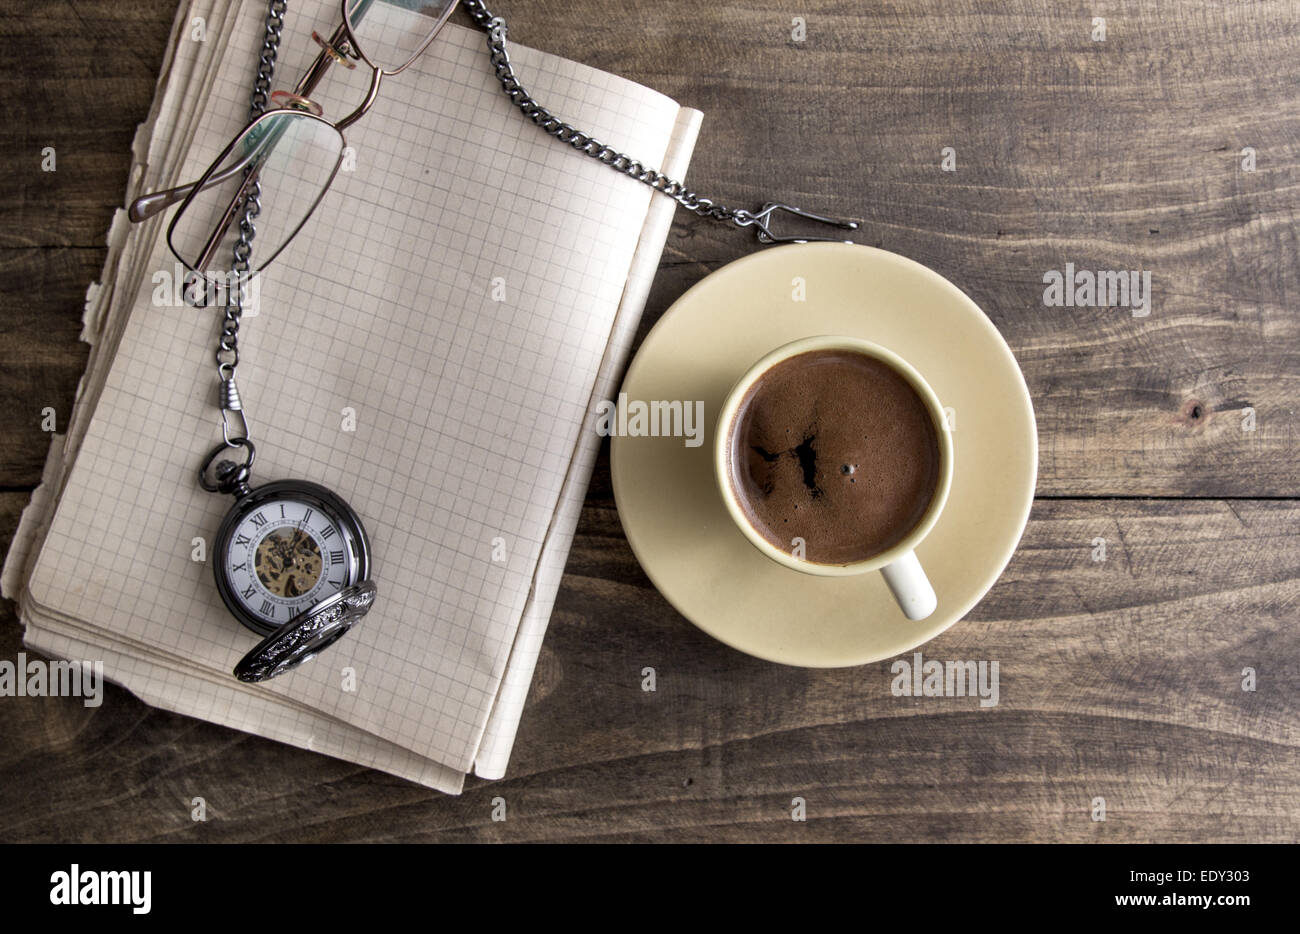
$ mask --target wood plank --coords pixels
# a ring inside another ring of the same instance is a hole
[[[708,115],[689,179],[704,194],[750,207],[772,196],[864,219],[860,240],[911,256],[949,277],[980,303],[1007,338],[1023,366],[1039,414],[1041,492],[1049,495],[1288,496],[1300,493],[1300,318],[1291,306],[1300,286],[1295,194],[1300,176],[1300,111],[1289,104],[1300,84],[1300,9],[1291,3],[1114,5],[1105,42],[1091,41],[1091,12],[1080,6],[927,2],[900,8],[826,2],[806,4],[807,39],[790,41],[790,9],[774,0],[753,4],[627,4],[615,22],[589,4],[537,3],[506,10],[514,38],[653,85]],[[15,60],[38,26],[56,63],[50,76],[10,69],[1,137],[17,155],[0,167],[0,244],[99,247],[112,206],[121,200],[127,142],[146,107],[169,16],[138,2],[76,4],[82,23],[53,12],[6,26],[0,45]],[[645,322],[707,272],[753,249],[749,237],[679,212]],[[1150,316],[1137,318],[1124,308],[1044,307],[1042,276],[1069,263],[1084,270],[1150,270],[1155,293]],[[43,251],[13,253],[0,266],[0,311],[9,316],[19,300],[52,333],[65,333],[79,311],[85,281],[62,278],[40,293],[28,286],[67,260]],[[80,352],[68,352],[47,376],[21,367],[10,385],[19,398],[45,395],[45,381],[73,387]],[[17,443],[0,461],[0,487],[34,484],[40,459]],[[30,157],[55,130],[71,134],[56,178],[44,177]],[[26,412],[0,417],[0,437],[25,424]],[[940,149],[956,149],[957,172],[940,171]],[[1257,149],[1257,172],[1242,171],[1240,149]],[[121,23],[126,41],[101,41]],[[1254,431],[1243,430],[1245,409],[1254,409]]]
[[[21,4],[0,26],[0,60],[10,64],[0,75],[0,145],[7,156],[0,165],[0,247],[69,246],[101,248],[114,207],[122,203],[130,162],[130,148],[137,126],[148,112],[175,11],[174,6],[138,0],[80,0],[65,4]],[[42,171],[43,147],[55,147],[56,171]]]
[[[0,249],[0,373],[3,377],[6,404],[0,407],[0,436],[5,442],[0,451],[0,487],[32,487],[39,482],[50,440],[42,411],[49,407],[54,409],[56,431],[65,432],[78,384],[86,364],[90,347],[79,340],[86,285],[98,278],[103,259],[101,251],[81,249],[35,249],[22,251]],[[52,300],[57,296],[62,307],[56,313]]]
[[[1300,592],[1300,505],[1292,502],[1040,501],[1008,572],[968,619],[922,649],[927,660],[999,660],[1000,703],[982,710],[975,698],[892,696],[890,663],[833,671],[798,670],[753,660],[716,643],[672,611],[639,571],[606,491],[596,489],[586,507],[505,782],[469,781],[465,795],[453,799],[376,772],[146,707],[115,687],[95,711],[72,699],[7,699],[0,723],[0,837],[4,840],[271,840],[1038,841],[1293,841],[1300,832],[1300,628],[1296,627]],[[15,626],[0,624],[0,659],[19,651]],[[0,528],[14,522],[20,496],[0,495]],[[190,821],[191,797],[208,799],[209,822]],[[808,822],[788,819],[793,796],[807,799]],[[658,691],[639,689],[644,666],[657,668]],[[491,821],[491,800],[506,798],[508,821]],[[1246,666],[1259,672],[1256,692],[1240,689]],[[1096,536],[1108,539],[1105,562],[1091,559]],[[1089,816],[1096,796],[1106,799],[1105,823]]]

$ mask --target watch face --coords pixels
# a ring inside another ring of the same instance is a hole
[[[258,488],[235,504],[218,534],[216,578],[223,598],[236,617],[260,634],[268,634],[302,613],[362,579],[367,572],[368,548],[360,522],[344,502],[322,487],[302,482],[281,481]]]

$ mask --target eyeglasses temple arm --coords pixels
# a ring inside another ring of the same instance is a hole
[[[128,206],[128,217],[133,222],[140,222],[153,216],[175,203],[186,198],[198,183],[196,182],[140,196]],[[265,158],[283,133],[283,129],[274,128],[244,153],[242,157],[227,167],[211,175],[203,186],[203,190],[225,182],[240,173],[247,171],[254,162]]]
[[[197,183],[189,183],[184,185],[140,196],[130,203],[128,210],[129,221],[137,223],[148,219],[188,196]],[[250,150],[244,157],[226,168],[210,176],[204,188],[223,183],[246,168],[254,157],[256,150]]]

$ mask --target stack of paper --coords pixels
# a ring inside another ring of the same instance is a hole
[[[103,279],[88,290],[83,337],[93,348],[67,432],[58,438],[4,566],[4,594],[18,601],[28,646],[51,655],[102,662],[107,676],[152,704],[370,766],[455,794],[470,770],[486,778],[503,776],[599,441],[593,426],[597,403],[612,396],[671,223],[673,202],[543,134],[500,92],[481,32],[450,23],[409,70],[385,80],[377,104],[346,136],[353,153],[311,221],[260,279],[259,313],[241,328],[240,387],[258,447],[253,484],[294,477],[333,488],[360,514],[370,535],[380,600],[361,624],[313,661],[271,682],[246,686],[231,676],[233,664],[259,640],[221,605],[206,552],[232,499],[199,489],[197,466],[220,437],[213,358],[220,312],[175,303],[177,265],[162,236],[171,211],[137,226],[115,217]],[[265,0],[195,0],[181,5],[151,113],[137,136],[128,198],[195,179],[245,123],[266,10]],[[514,67],[536,98],[571,123],[677,178],[684,174],[702,116],[647,88],[557,57],[512,45]],[[318,51],[311,31],[329,35],[339,6],[332,0],[290,0],[274,87],[291,88]],[[363,99],[367,75],[335,68],[314,97],[335,120]]]

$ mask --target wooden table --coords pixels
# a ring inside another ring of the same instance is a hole
[[[1037,501],[1019,550],[997,585],[967,619],[924,648],[930,659],[1000,659],[1001,703],[985,710],[968,698],[894,698],[888,663],[837,671],[799,671],[750,659],[699,633],[653,589],[627,546],[612,497],[607,452],[597,468],[505,782],[469,781],[462,797],[448,797],[375,771],[150,708],[115,687],[95,711],[72,699],[0,699],[0,840],[1288,841],[1300,837],[1300,432],[1300,236],[1300,7],[1290,0],[1176,3],[931,0],[912,2],[631,2],[498,2],[516,40],[633,78],[707,114],[689,178],[699,191],[750,207],[772,197],[863,219],[859,240],[915,258],[957,283],[992,317],[1022,364],[1037,411],[1041,458]],[[1,292],[0,547],[6,547],[47,454],[42,407],[66,420],[87,353],[78,338],[84,288],[100,274],[107,223],[125,188],[129,143],[150,99],[174,10],[156,0],[77,0],[49,6],[7,1],[3,22]],[[693,282],[754,248],[750,237],[679,212],[645,316],[646,328]],[[1150,270],[1155,292],[1149,317],[1121,308],[1045,307],[1043,275],[1070,262],[1079,270]],[[0,659],[20,651],[20,628],[7,601],[0,622]],[[57,173],[39,171],[43,146],[57,147]],[[657,668],[658,692],[640,690],[642,667]],[[189,800],[206,798],[209,821],[192,822]],[[509,821],[490,819],[496,796],[507,799]],[[806,799],[807,821],[790,820],[794,797]],[[1256,691],[1242,690],[1245,668],[1256,670]],[[1094,798],[1105,798],[1106,820],[1094,820]]]

